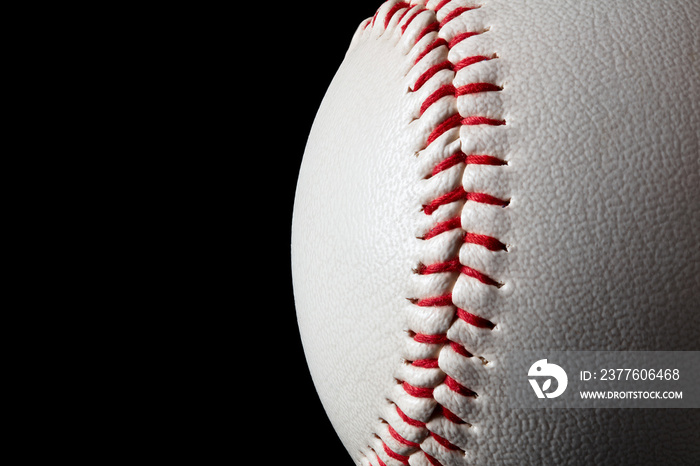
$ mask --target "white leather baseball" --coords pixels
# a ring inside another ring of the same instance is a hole
[[[500,356],[523,349],[580,350],[700,350],[700,44],[696,27],[700,20],[700,5],[696,0],[528,1],[499,0],[389,1],[359,27],[319,110],[305,152],[297,186],[292,233],[292,268],[299,326],[310,370],[326,411],[351,457],[360,465],[571,464],[642,464],[647,461],[698,462],[698,410],[517,410],[504,408]]]

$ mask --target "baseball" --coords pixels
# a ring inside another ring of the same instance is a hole
[[[292,224],[292,272],[297,319],[308,366],[323,406],[350,458],[361,466],[625,464],[700,464],[700,397],[688,383],[698,370],[690,370],[700,350],[700,130],[700,3],[696,0],[411,0],[389,0],[348,34],[348,49],[313,122],[299,172]],[[612,362],[603,366],[586,361],[594,354]],[[607,399],[585,400],[584,391]]]

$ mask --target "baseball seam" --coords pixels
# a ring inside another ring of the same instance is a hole
[[[360,461],[366,466],[425,465],[462,464],[468,453],[465,440],[475,427],[464,413],[455,413],[437,399],[436,390],[449,390],[452,396],[463,397],[462,405],[480,396],[463,380],[444,369],[442,363],[447,351],[451,352],[450,357],[478,359],[480,365],[488,363],[461,342],[448,336],[456,321],[489,332],[497,325],[479,314],[477,309],[464,309],[456,304],[452,291],[460,276],[497,291],[505,284],[477,267],[461,262],[459,250],[463,244],[481,248],[489,254],[500,254],[508,251],[508,246],[494,236],[463,226],[462,215],[466,206],[478,204],[494,210],[509,207],[510,200],[481,191],[467,191],[461,183],[422,204],[422,213],[434,220],[428,228],[416,237],[422,242],[442,241],[449,252],[448,259],[426,263],[419,262],[413,270],[414,275],[427,278],[438,277],[446,284],[444,292],[427,296],[412,296],[407,299],[417,311],[433,313],[432,318],[444,321],[443,331],[436,333],[407,329],[407,336],[415,347],[411,352],[418,357],[407,357],[395,378],[397,383],[386,411],[380,419],[372,439]],[[415,36],[412,47],[420,49],[413,65],[419,72],[408,93],[415,93],[436,79],[451,80],[434,89],[422,102],[416,119],[420,119],[439,104],[449,110],[428,132],[423,150],[435,144],[445,147],[459,140],[461,128],[478,126],[503,127],[506,123],[505,119],[479,114],[461,115],[457,105],[457,98],[501,92],[504,87],[493,82],[479,81],[456,85],[456,72],[479,63],[499,60],[497,53],[472,55],[450,62],[449,52],[460,43],[489,31],[487,27],[476,30],[459,30],[446,37],[440,35],[454,20],[481,7],[462,0],[418,1],[405,2],[390,0],[380,7],[372,18],[361,25],[361,29],[381,27],[386,31],[398,28],[402,37],[416,21],[421,27],[411,29]],[[508,162],[494,154],[468,153],[458,149],[434,163],[424,180],[429,181],[449,173],[455,180],[462,180],[466,166],[475,165],[498,168],[507,166]]]

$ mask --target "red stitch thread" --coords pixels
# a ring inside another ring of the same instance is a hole
[[[402,420],[408,424],[414,427],[424,428],[426,427],[426,423],[413,419],[407,416],[398,406],[399,405],[395,405],[397,413]]]
[[[440,136],[449,130],[461,126],[462,118],[458,113],[451,116],[446,119],[441,123],[432,131],[427,140],[427,145],[429,145],[433,142]]]
[[[449,450],[461,450],[459,447],[453,444],[446,439],[440,436],[433,432],[429,434],[440,444],[444,447]]]
[[[426,11],[426,9],[421,7],[416,10],[406,21],[401,27],[401,31],[403,35],[405,32],[407,28],[414,19],[421,13],[425,11]]]
[[[464,421],[456,415],[443,406],[441,406],[442,415],[447,419],[452,422],[456,424],[465,424],[465,421]]]
[[[432,215],[440,206],[454,202],[464,200],[498,206],[505,207],[509,204],[509,201],[497,198],[493,196],[483,193],[466,192],[461,186],[435,199],[426,205],[423,206],[423,212],[427,215]]]
[[[425,275],[438,273],[459,272],[468,276],[476,279],[485,284],[500,287],[502,285],[485,274],[470,267],[460,264],[458,257],[445,262],[428,265],[420,264],[416,271],[418,274]],[[447,295],[440,298],[440,304],[447,304]],[[429,298],[431,305],[435,305],[435,298]],[[451,294],[449,298],[451,305]],[[417,303],[420,303],[425,300],[422,300]]]
[[[458,62],[454,65],[454,70],[458,71],[463,68],[476,63],[487,60],[490,60],[494,57],[480,56],[471,56],[463,59]],[[466,35],[469,37],[479,33],[466,33],[461,35]],[[457,36],[454,40],[461,36]],[[450,46],[453,44],[450,42]],[[466,38],[465,36],[462,40]]]
[[[437,224],[422,237],[422,239],[427,240],[436,236],[444,232],[459,228],[461,228],[461,217],[456,217]]]
[[[420,446],[419,444],[408,440],[401,436],[391,425],[387,424],[390,435],[396,440],[404,445],[414,448],[419,448]]]
[[[449,0],[443,0],[435,7],[434,11],[437,13],[441,9],[448,3],[451,1]]]
[[[468,388],[462,385],[453,378],[447,375],[444,381],[447,386],[453,391],[463,396],[470,397],[475,397],[478,395]]]
[[[447,15],[445,17],[440,23],[440,27],[442,28],[443,27],[449,22],[463,13],[467,11],[469,11],[475,9],[474,7],[458,7]]]
[[[414,340],[419,343],[430,344],[444,344],[448,341],[445,334],[434,335],[420,334],[414,334]]]
[[[414,366],[424,368],[437,368],[439,367],[438,362],[438,360],[434,358],[429,358],[431,359],[422,359],[414,361],[411,364]]]
[[[490,236],[477,234],[473,233],[466,233],[464,237],[464,242],[467,243],[480,245],[492,251],[499,251],[506,250],[506,246],[502,242],[495,238]]]
[[[465,32],[455,36],[453,39],[449,41],[448,46],[450,49],[455,47],[457,44],[466,39],[473,36],[481,34],[483,32]]]
[[[434,176],[440,172],[448,169],[458,164],[466,161],[467,155],[460,151],[454,154],[436,165],[434,167],[431,175]]]
[[[503,200],[487,194],[483,193],[472,193],[466,193],[466,199],[469,201],[477,202],[496,206],[505,207],[509,204],[509,200]]]
[[[386,465],[376,453],[376,451],[374,452],[378,462],[379,462],[379,466],[386,466]],[[372,466],[372,464],[370,461],[370,466]]]
[[[505,120],[493,119],[488,118],[479,116],[470,116],[462,119],[461,122],[462,125],[489,125],[496,126],[505,125]]]
[[[402,384],[404,390],[410,395],[419,398],[432,398],[434,389],[429,387],[416,387],[411,385],[404,381]]]
[[[435,21],[426,26],[421,32],[420,32],[415,41],[415,43],[417,43],[427,34],[431,32],[438,31],[439,31],[439,23]]]
[[[463,230],[460,215],[434,224],[420,239],[427,240],[446,232],[459,228],[459,239],[464,243],[481,246],[492,252],[505,251],[506,245],[495,237]],[[446,97],[459,97],[481,93],[502,91],[502,87],[490,82],[473,82],[456,87],[453,83],[443,84],[424,99],[419,110],[420,117],[434,104]],[[476,202],[505,208],[511,202],[482,192],[468,192],[461,186],[441,195],[422,207],[425,215],[431,215],[441,206],[456,202]],[[415,272],[421,275],[456,272],[478,280],[486,285],[498,287],[503,286],[493,278],[478,270],[460,263],[458,256],[445,261],[426,265],[420,263]],[[505,120],[476,115],[462,116],[457,112],[440,121],[430,132],[426,140],[426,147],[447,132],[458,127],[480,125],[497,126],[506,125]],[[456,307],[453,302],[451,292],[438,296],[410,299],[413,304],[424,308],[449,306],[456,310],[456,318],[475,327],[493,329],[496,325],[483,318]],[[453,74],[464,68],[483,61],[499,58],[494,54],[490,56],[479,55],[467,57],[453,64],[447,59],[431,66],[418,77],[410,91],[418,91],[433,77],[442,71],[449,71]],[[481,154],[466,154],[460,150],[435,165],[427,179],[460,164],[503,166],[508,162],[491,155]],[[418,32],[414,45],[430,33],[440,31],[446,24],[478,6],[469,7],[459,6],[450,11],[438,22],[435,15],[452,0],[441,0],[433,9],[433,19]],[[388,28],[395,15],[400,14],[397,21],[403,34],[411,23],[427,9],[422,5],[411,6],[408,2],[399,2],[391,6],[384,19],[384,29]],[[445,38],[437,37],[424,47],[415,60],[414,66],[432,52],[441,47],[447,47],[447,51],[466,39],[484,33],[488,29],[481,31],[468,31],[457,34],[448,42]],[[448,342],[453,351],[463,357],[474,357],[465,347],[448,339],[446,334],[422,334],[408,331],[416,343],[445,346]],[[427,423],[410,418],[395,404],[398,415],[407,425],[428,430],[430,435],[446,449],[462,451],[459,447],[427,428]],[[405,381],[398,381],[409,396],[434,400],[434,387],[417,387]],[[463,396],[476,397],[476,393],[446,374],[442,382],[451,390]],[[405,362],[417,368],[428,369],[440,369],[438,358],[425,358]],[[442,414],[445,419],[456,424],[465,424],[464,420],[438,403],[432,415]],[[421,444],[406,439],[387,423],[389,433],[394,440],[411,449],[421,448]],[[390,449],[382,439],[383,448],[389,457],[403,464],[408,464],[409,458]],[[442,466],[438,460],[424,452],[427,462],[434,466]],[[378,12],[370,21],[373,26],[377,20]],[[443,101],[441,105],[454,106],[453,102]],[[386,466],[378,456],[379,466]]]
[[[413,91],[419,90],[425,83],[429,79],[438,72],[442,70],[452,70],[453,64],[446,60],[431,67],[427,70],[418,78],[414,84]]]
[[[460,186],[454,190],[443,195],[435,199],[428,204],[423,207],[423,212],[427,215],[432,215],[440,206],[461,200],[466,199],[467,195],[466,191]]]
[[[503,165],[507,165],[507,162],[503,160],[496,157],[485,155],[468,155],[466,158],[465,163],[469,164],[490,165],[499,166]]]
[[[394,14],[401,9],[408,8],[410,8],[410,4],[405,2],[400,2],[398,3],[397,3],[390,9],[385,18],[384,26],[385,30],[388,26]]]
[[[456,88],[455,93],[456,96],[460,96],[470,94],[486,92],[499,91],[503,89],[496,85],[489,83],[472,83],[467,85]]]
[[[415,64],[416,64],[424,57],[433,50],[439,47],[447,45],[447,41],[441,38],[437,38],[436,40],[432,42],[429,46],[425,48],[417,58],[414,63]]]
[[[443,306],[452,305],[452,297],[451,293],[444,295],[435,297],[425,298],[417,301],[415,304],[420,307],[426,307]]]
[[[508,165],[505,161],[489,155],[467,155],[460,151],[459,151],[441,162],[435,165],[430,176],[434,176],[440,172],[448,169],[455,165],[461,163],[479,165],[495,165],[493,166]]]
[[[485,274],[470,267],[466,266],[462,266],[460,269],[460,273],[464,274],[470,277],[474,278],[487,285],[499,287],[500,288],[502,284],[494,280]]]
[[[455,96],[456,89],[452,84],[448,84],[442,86],[437,90],[430,95],[423,103],[420,109],[420,115],[422,115],[428,107],[440,99],[447,96]]]
[[[466,357],[470,358],[474,356],[469,352],[467,351],[465,347],[455,342],[451,342],[450,345],[453,351],[465,357]]]
[[[387,455],[403,464],[408,465],[408,461],[409,457],[408,456],[404,456],[397,453],[392,450],[382,441],[383,447]]]
[[[375,23],[379,13],[379,10],[377,10],[374,15],[371,23],[372,27],[374,27]]]
[[[458,318],[473,326],[481,328],[485,328],[490,330],[494,328],[495,324],[485,319],[470,313],[462,309],[458,308],[457,313]]]
[[[454,114],[446,119],[436,127],[427,139],[427,145],[429,145],[447,131],[458,126],[467,126],[484,125],[497,126],[506,124],[504,120],[495,119],[479,116],[470,116],[463,118],[458,114]]]
[[[424,454],[429,463],[433,466],[443,466],[438,460],[424,452]]]
[[[423,275],[438,273],[455,272],[459,270],[461,266],[458,259],[456,258],[449,261],[428,265],[420,264],[417,270],[417,273]]]

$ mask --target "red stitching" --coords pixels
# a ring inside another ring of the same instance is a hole
[[[468,155],[465,160],[466,164],[491,165],[498,166],[505,165],[509,164],[505,160],[499,159],[499,158],[487,155]]]
[[[497,251],[506,250],[506,245],[494,237],[472,233],[467,232],[464,237],[464,242],[467,243],[480,245],[492,251]]]
[[[469,156],[460,151],[454,154],[440,163],[435,166],[433,170],[431,175],[434,176],[440,172],[460,163],[470,163],[474,156]]]
[[[491,83],[472,83],[467,85],[456,88],[455,93],[456,96],[460,96],[464,95],[477,93],[497,91],[501,91],[503,89],[501,87]]]
[[[434,335],[420,334],[414,334],[414,340],[419,343],[430,344],[445,344],[448,340],[445,334]],[[451,303],[451,296],[450,301]]]
[[[458,71],[466,67],[479,62],[493,59],[495,57],[479,56],[471,56],[463,59],[458,62],[454,65],[454,71]],[[471,32],[466,34],[472,34]]]
[[[413,91],[419,90],[425,83],[429,79],[438,72],[442,70],[452,70],[453,66],[451,62],[446,60],[431,67],[427,70],[418,78],[414,84]]]
[[[487,125],[498,126],[506,124],[505,120],[493,119],[480,116],[470,116],[462,119],[461,124],[466,126],[473,125]]]
[[[416,387],[411,385],[404,381],[402,384],[403,389],[410,395],[417,398],[433,398],[433,392],[434,388],[430,387]]]
[[[441,406],[441,411],[443,416],[447,419],[453,423],[461,425],[461,424],[465,424],[465,421],[464,421],[456,415],[443,406]]]
[[[463,274],[476,279],[485,284],[490,286],[494,286],[499,288],[503,285],[485,274],[477,270],[467,266],[462,266],[459,271]]]
[[[474,326],[482,328],[493,329],[496,325],[485,319],[470,313],[462,309],[457,308],[457,317],[466,322]],[[421,307],[428,307],[453,305],[451,292],[450,294],[418,300],[414,303]],[[435,335],[428,335],[415,333],[414,340],[419,343],[432,344],[446,344],[449,340],[445,334]],[[498,287],[501,284],[496,283]]]
[[[491,83],[473,83],[456,88],[451,84],[447,84],[442,86],[431,94],[422,104],[419,113],[421,116],[430,106],[441,98],[451,96],[456,97],[469,94],[481,93],[486,92],[501,91],[502,87],[496,85]],[[435,69],[433,74],[443,69],[448,69],[449,67],[443,64],[436,65],[425,73],[427,77],[426,80],[429,79],[428,72],[432,72],[433,68]],[[417,84],[423,85],[426,81],[421,81],[420,84],[417,80]],[[489,124],[504,124],[502,123],[486,123]]]
[[[501,199],[484,193],[466,193],[466,199],[469,201],[477,202],[501,207],[505,207],[509,205],[510,201]]]
[[[470,397],[475,397],[478,395],[474,391],[462,385],[453,378],[448,375],[444,378],[444,383],[453,391],[463,396]]]
[[[376,13],[375,11],[375,14],[372,19],[372,20],[371,24],[373,28],[374,26],[379,13],[379,11],[378,9]]]
[[[397,3],[390,9],[385,18],[384,26],[385,30],[388,26],[394,14],[398,11],[405,8],[410,8],[410,4],[405,2],[400,2],[398,3]],[[398,21],[402,20],[401,19],[400,17]]]
[[[430,432],[430,434],[438,443],[444,447],[449,450],[461,450],[459,447],[453,444],[446,439],[433,432]]]
[[[447,60],[434,65],[420,75],[414,84],[412,91],[417,91],[433,76],[438,72],[446,69],[456,72],[470,65],[477,63],[481,61],[490,60],[496,57],[476,56],[473,56],[465,58],[454,64]],[[444,39],[439,38],[434,41],[419,55],[415,61],[416,64],[431,51],[439,47],[446,45],[450,49],[459,42],[469,37],[480,34],[480,32],[467,32],[459,35],[448,43]],[[482,85],[489,84],[494,87],[488,90],[501,90],[501,88],[490,83],[481,83]]]
[[[428,265],[420,264],[416,271],[416,273],[423,275],[439,273],[455,272],[459,272],[476,279],[485,284],[500,287],[502,285],[485,274],[470,267],[462,265],[457,257],[445,262]],[[446,302],[446,297],[440,297],[442,301],[439,302]]]
[[[429,136],[427,140],[427,145],[429,145],[447,131],[456,127],[461,126],[486,125],[497,126],[504,125],[506,120],[493,119],[480,116],[470,116],[462,118],[459,114],[454,114],[438,125]]]
[[[379,461],[379,466],[386,466],[386,465],[376,453],[377,452],[374,452],[376,456],[378,463]],[[370,461],[370,466],[372,466],[372,464]]]
[[[475,9],[475,7],[458,7],[447,15],[445,17],[440,23],[440,27],[442,28],[443,27],[449,22],[455,18],[461,15],[462,13]]]
[[[422,359],[414,361],[411,364],[414,366],[424,368],[435,368],[439,367],[438,363],[438,359],[434,358],[429,358],[427,359]]]
[[[473,326],[481,328],[492,329],[495,327],[495,324],[485,319],[458,308],[457,313],[458,318]]]
[[[441,9],[448,3],[451,1],[449,0],[442,0],[435,8],[434,10],[436,13]]]
[[[467,32],[461,33],[457,35],[451,40],[449,42],[448,46],[450,49],[455,47],[457,44],[466,39],[473,36],[478,35],[484,33],[482,32],[477,32],[471,31],[473,32]]]
[[[450,22],[478,6],[459,6],[446,13],[442,20],[437,21],[437,13],[452,0],[441,0],[434,8],[427,8],[423,5],[412,5],[405,1],[392,4],[384,18],[384,29],[388,28],[394,17],[398,16],[396,23],[403,34],[416,18],[423,13],[431,10],[432,18],[417,34],[414,45],[430,33],[437,32],[438,37],[422,48],[414,62],[414,66],[429,54],[439,48],[446,47],[446,52],[468,38],[484,33],[488,28],[481,31],[465,31],[454,36],[449,40],[439,36],[442,28]],[[464,231],[459,214],[433,225],[420,239],[429,240],[446,232],[459,230],[459,237],[454,241],[480,246],[491,252],[507,251],[506,245],[497,238],[476,232]],[[433,105],[454,106],[453,102],[441,100],[447,97],[457,98],[470,95],[501,91],[502,87],[492,82],[471,82],[457,87],[451,82],[439,87],[422,100],[419,110],[419,118]],[[439,312],[452,312],[452,323],[458,320],[478,328],[492,329],[496,326],[490,321],[454,305],[451,292],[444,295],[412,298],[408,301],[422,308],[447,307]],[[468,192],[460,186],[435,198],[422,207],[425,215],[432,215],[439,207],[455,202],[474,202],[499,207],[507,207],[510,199],[501,199],[485,192]],[[504,285],[482,271],[460,263],[458,255],[442,262],[418,265],[414,272],[421,275],[453,273],[473,278],[486,285],[499,288]],[[426,138],[426,148],[448,131],[464,126],[501,126],[506,124],[505,120],[481,115],[461,115],[456,111],[438,122]],[[458,150],[448,157],[435,164],[426,179],[433,177],[453,167],[463,165],[459,170],[465,170],[467,165],[504,166],[509,164],[495,155],[481,154],[468,154]],[[495,52],[492,56],[480,55],[466,57],[453,64],[448,58],[433,64],[420,74],[413,84],[411,91],[418,91],[432,78],[442,71],[450,71],[453,75],[466,67],[497,58]],[[435,401],[434,396],[435,387],[416,386],[408,381],[397,380],[406,394],[411,397],[431,400],[435,403],[431,417],[440,416],[455,424],[466,424],[465,420]],[[464,346],[449,339],[446,333],[438,334],[423,334],[409,330],[408,334],[417,344],[436,345],[435,351],[440,350],[449,344],[453,351],[463,357],[470,358],[475,357]],[[409,453],[405,456],[390,449],[385,442],[381,441],[386,455],[403,464],[409,464],[409,456],[421,448],[421,443],[408,440],[400,434],[387,422],[389,435],[397,442],[407,448],[401,451]],[[421,439],[429,435],[448,450],[463,451],[457,446],[428,428],[426,422],[410,418],[393,402],[400,419],[408,425],[429,431],[421,434]],[[452,391],[466,397],[477,397],[476,393],[446,373],[439,384],[443,384]],[[440,369],[439,360],[431,350],[432,357],[404,361],[417,369]],[[443,466],[437,459],[423,451],[428,462],[434,466]],[[378,11],[371,21],[373,27],[377,20]],[[386,466],[378,456],[379,466]]]
[[[416,301],[415,304],[420,307],[428,307],[441,306],[452,305],[452,297],[451,293],[445,295],[434,297],[426,298]]]
[[[434,41],[427,47],[423,51],[416,59],[413,64],[416,64],[429,53],[433,50],[439,47],[447,45],[447,41],[441,38],[438,38]]]
[[[424,452],[424,454],[429,463],[433,466],[443,466],[438,460],[428,454]]]
[[[455,342],[451,342],[450,345],[453,351],[465,357],[466,357],[470,358],[474,356],[469,352],[467,351],[465,347]]]
[[[485,193],[466,192],[461,186],[435,199],[423,206],[423,212],[427,215],[431,215],[441,206],[454,202],[465,200],[503,207],[508,206],[510,201],[497,198]]]
[[[456,88],[451,84],[447,84],[442,86],[437,90],[430,95],[423,103],[420,109],[420,115],[422,115],[428,107],[443,97],[448,96],[455,96]]]
[[[498,251],[507,250],[506,245],[496,238],[490,236],[467,232],[464,233],[463,241],[467,243],[480,245],[492,251]],[[455,229],[461,228],[461,218],[456,217],[440,223],[439,223],[420,239],[427,240],[447,231]]]
[[[484,247],[492,251],[503,251],[507,250],[506,245],[494,237],[472,233],[467,232],[464,237],[464,243],[476,244]]]
[[[439,31],[439,23],[435,21],[431,23],[422,30],[417,37],[415,41],[415,43],[417,43],[426,35],[431,32]]]
[[[457,113],[446,119],[441,123],[432,131],[427,140],[427,145],[429,145],[446,132],[451,129],[458,127],[462,125],[462,117]]]
[[[413,419],[407,416],[398,406],[399,405],[395,405],[395,406],[397,413],[402,420],[408,424],[414,427],[424,428],[426,427],[426,423]]]
[[[403,437],[390,425],[388,425],[388,430],[390,435],[396,440],[404,445],[414,448],[419,448],[420,446],[419,444],[408,440]]]
[[[448,169],[457,164],[466,162],[467,158],[467,155],[460,151],[454,154],[448,158],[437,164],[433,169],[431,176],[435,176],[440,172]]]
[[[397,453],[392,450],[382,441],[382,444],[385,451],[387,455],[403,464],[408,465],[408,461],[409,457],[408,456],[404,456]]]
[[[492,251],[498,251],[507,250],[506,245],[497,239],[490,236],[467,232],[465,232],[463,239],[464,243],[476,244],[484,247]]]
[[[420,264],[416,272],[419,274],[424,275],[437,273],[454,272],[459,271],[461,265],[457,257],[453,259],[445,262],[428,265]]]
[[[461,228],[461,217],[456,217],[437,224],[420,239],[426,240],[430,239],[440,234],[454,229]]]
[[[421,7],[416,10],[406,21],[401,27],[401,30],[402,34],[406,32],[405,31],[412,21],[421,13],[425,11],[426,11],[426,9]]]

